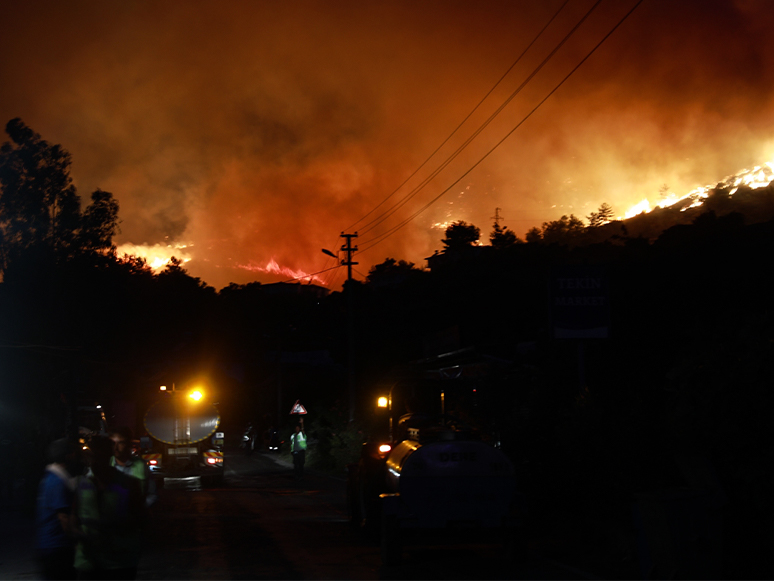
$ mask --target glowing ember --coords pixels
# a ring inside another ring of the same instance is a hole
[[[272,258],[264,268],[252,262],[246,265],[237,265],[241,268],[255,272],[261,272],[281,275],[293,279],[309,282],[314,282],[322,285],[326,285],[326,281],[314,274],[309,274],[301,270],[293,270],[286,267],[282,267]]]
[[[700,206],[709,195],[710,191],[717,188],[728,188],[730,196],[734,194],[740,186],[749,186],[752,190],[768,186],[774,179],[774,159],[751,169],[744,169],[731,176],[728,176],[716,184],[699,187],[680,197],[671,192],[667,197],[655,205],[660,208],[668,207],[680,201],[688,199],[692,200],[691,204],[685,206],[681,211]],[[645,199],[626,210],[624,220],[643,212],[651,212],[649,200]]]
[[[163,270],[173,257],[184,263],[191,261],[190,251],[186,250],[193,245],[144,245],[124,244],[117,247],[117,256],[129,255],[143,258],[151,269],[155,271]]]

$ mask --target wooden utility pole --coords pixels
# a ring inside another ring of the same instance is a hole
[[[346,234],[342,233],[341,236],[342,238],[346,238],[346,244],[341,247],[341,250],[347,253],[347,257],[345,261],[342,261],[342,264],[348,266],[348,281],[352,281],[352,266],[358,264],[358,262],[352,262],[352,254],[358,250],[358,248],[352,246],[352,238],[358,238],[358,233],[350,234]]]
[[[353,253],[357,251],[357,247],[352,247],[352,238],[357,238],[358,233],[348,234],[342,233],[341,237],[346,239],[346,243],[341,248],[342,252],[346,252],[347,259],[341,263],[348,266],[348,277],[345,286],[345,291],[347,295],[348,343],[348,375],[349,397],[349,422],[353,422],[355,415],[356,397],[355,374],[354,368],[355,364],[354,347],[355,349],[354,332],[354,301],[353,297],[354,289],[352,285],[352,267],[359,263],[352,261]]]

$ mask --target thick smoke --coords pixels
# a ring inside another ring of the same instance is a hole
[[[574,0],[467,124],[417,176],[365,220],[359,221],[408,177],[475,106],[562,3],[530,1],[438,2],[185,2],[5,2],[0,11],[0,115],[4,122],[18,116],[49,141],[60,143],[73,154],[73,176],[82,196],[99,187],[114,193],[121,205],[122,233],[118,242],[139,245],[188,244],[188,271],[218,288],[232,282],[283,280],[239,266],[277,264],[311,273],[330,265],[319,249],[341,247],[340,232],[353,226],[361,248],[430,201],[457,180],[526,115],[611,28],[636,1],[604,3],[478,139],[406,205],[370,232],[366,225],[435,169],[526,77],[594,3]],[[774,48],[771,33],[774,17],[767,1],[647,0],[543,107],[495,151],[410,224],[358,257],[360,274],[388,256],[422,263],[440,245],[443,231],[432,226],[461,218],[476,225],[487,235],[498,207],[506,225],[522,236],[528,228],[571,212],[583,218],[605,201],[619,213],[646,197],[656,203],[662,185],[679,194],[774,157]]]

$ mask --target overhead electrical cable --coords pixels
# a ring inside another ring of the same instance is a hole
[[[427,177],[398,203],[378,218],[370,222],[371,226],[362,229],[360,233],[367,233],[383,222],[409,201],[448,166],[476,137],[488,127],[491,123],[505,108],[543,68],[572,36],[600,4],[603,0],[598,0],[544,59],[494,112],[489,118],[485,121],[448,157]]]
[[[357,225],[383,205],[415,176],[442,148],[461,128],[480,107],[484,102],[502,82],[516,65],[518,64],[528,51],[532,47],[561,12],[570,1],[566,0],[533,39],[499,79],[484,96],[457,126],[427,158],[389,195],[366,214],[346,229],[344,231],[350,231]],[[363,226],[363,228],[368,228],[378,217]]]
[[[383,205],[412,179],[449,141],[482,105],[522,59],[533,45],[537,42],[551,24],[559,15],[570,1],[566,0],[551,17],[522,52],[478,103],[442,142],[398,187],[376,206],[344,231],[350,231],[357,225]],[[322,283],[327,286],[339,278],[341,271],[326,266],[331,262],[327,261],[323,272],[328,271]],[[432,174],[430,178],[423,181],[424,185],[451,162],[459,153],[460,149],[454,156]],[[407,202],[418,190],[410,192],[410,198],[407,198],[389,213],[387,217]],[[382,216],[379,216],[364,226],[368,227]],[[479,128],[478,132],[473,136],[478,135],[483,128]]]
[[[615,25],[551,91],[516,125],[472,166],[438,195],[408,218],[386,232],[372,239],[365,242],[366,246],[360,249],[360,253],[368,250],[380,243],[410,222],[438,200],[481,163],[521,126],[577,71],[622,24],[639,6],[644,0],[638,0],[635,4]]]
[[[311,279],[311,277],[339,268],[343,265],[337,265],[332,267],[321,270],[313,273],[309,273],[288,279],[281,282],[291,282],[296,280]]]

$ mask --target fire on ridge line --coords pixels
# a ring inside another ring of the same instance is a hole
[[[149,267],[156,273],[160,272],[169,264],[172,256],[184,263],[190,262],[192,258],[190,250],[194,244],[146,245],[124,244],[117,247],[117,256],[131,255],[144,259]],[[314,274],[309,274],[301,270],[295,270],[280,266],[273,257],[264,267],[252,262],[236,266],[249,271],[275,274],[304,282],[312,282],[323,285],[327,284],[322,278]]]
[[[627,209],[624,214],[615,219],[628,219],[644,212],[648,213],[655,208],[664,208],[689,198],[693,202],[680,210],[701,206],[711,190],[718,187],[729,188],[730,195],[734,194],[740,186],[746,185],[752,189],[756,189],[768,186],[774,179],[774,160],[755,166],[751,169],[744,169],[714,184],[697,187],[681,197],[671,192],[653,206],[645,199]],[[157,245],[145,245],[123,244],[117,248],[118,256],[131,255],[145,259],[149,267],[155,272],[162,271],[174,256],[185,264],[192,259],[190,249],[194,244]],[[298,270],[282,267],[272,258],[264,267],[254,262],[238,265],[238,267],[250,271],[281,275],[304,282],[312,282],[323,285],[327,284],[321,277]],[[435,224],[433,228],[446,227],[454,221],[449,221],[443,224]]]
[[[669,192],[665,198],[656,203],[655,207],[664,208],[687,199],[691,199],[692,203],[684,207],[681,211],[700,206],[708,196],[711,190],[718,188],[728,188],[730,195],[734,194],[740,186],[749,186],[752,190],[768,186],[770,182],[774,180],[774,159],[749,169],[744,169],[733,175],[727,177],[715,184],[698,187],[679,198],[674,192]],[[648,213],[654,209],[646,198],[632,206],[625,211],[624,216],[617,219],[628,219],[644,212]]]

